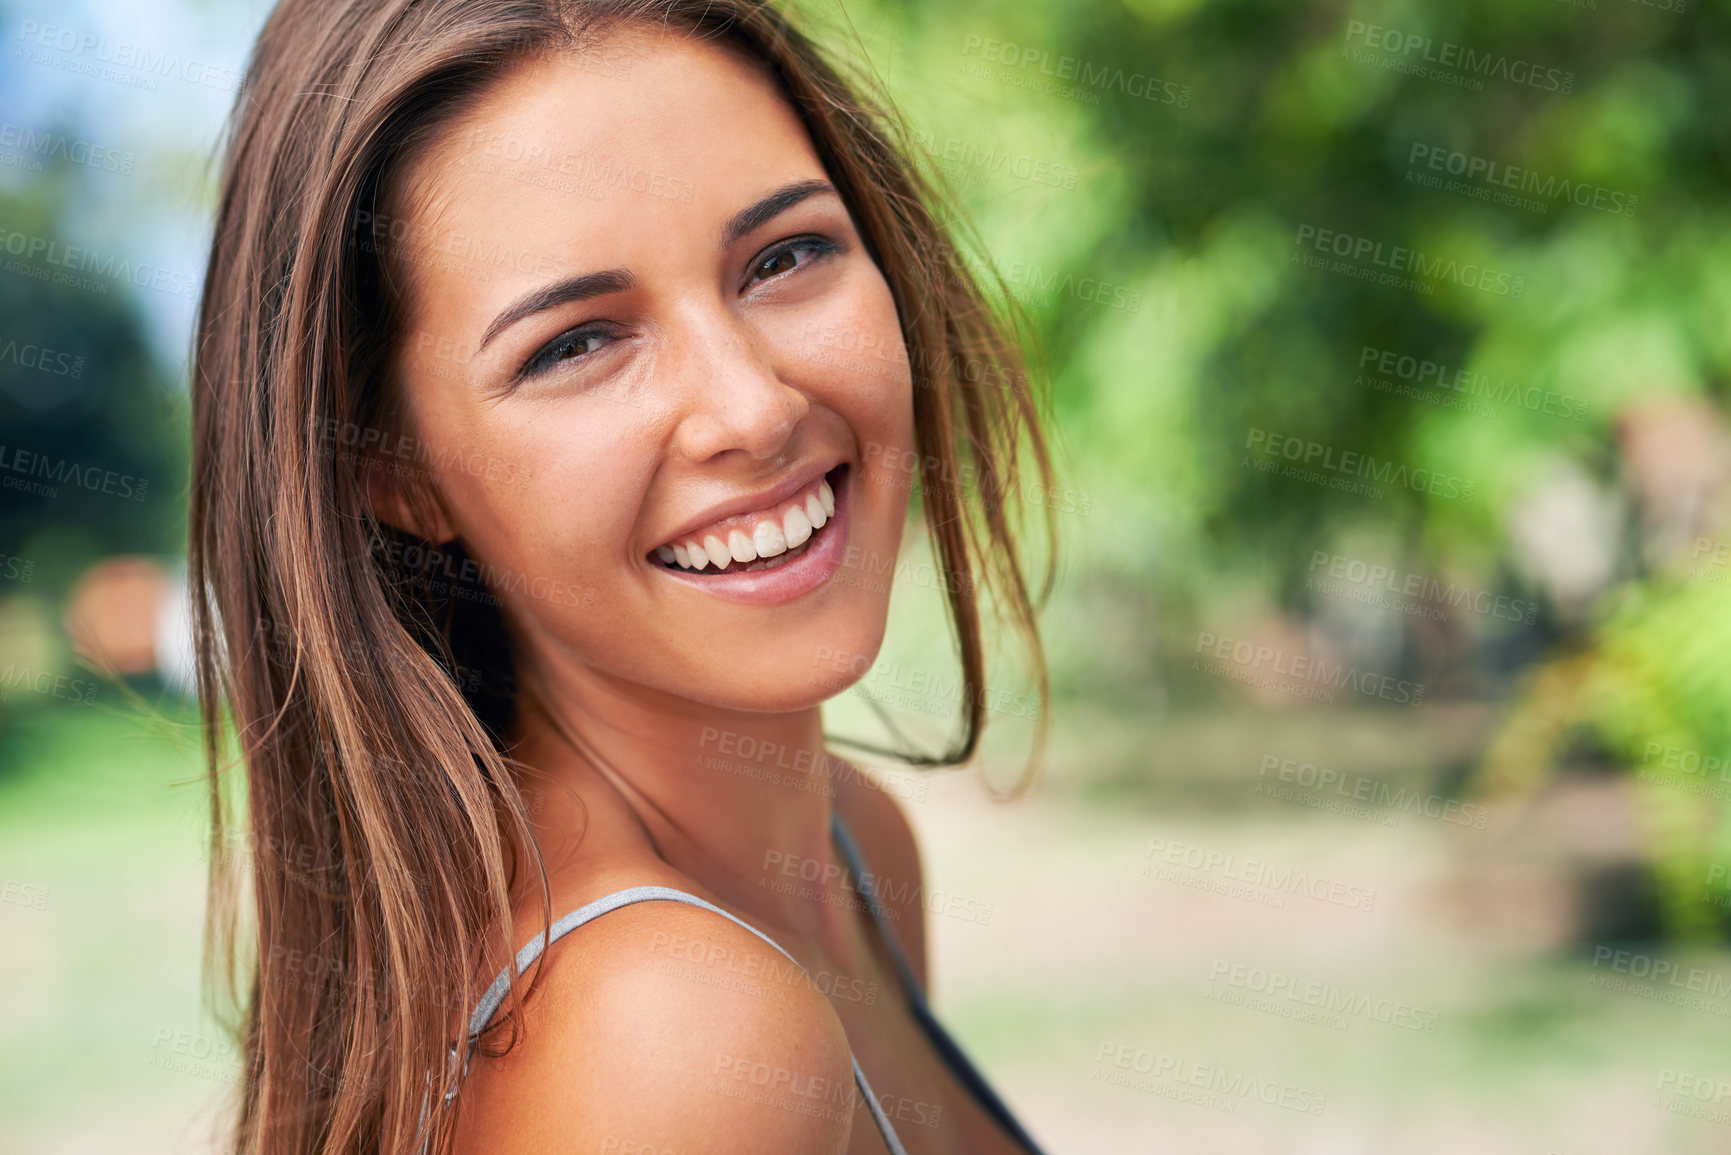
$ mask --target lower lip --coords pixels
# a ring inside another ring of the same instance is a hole
[[[828,583],[840,569],[850,522],[849,497],[854,470],[850,468],[835,491],[836,512],[817,533],[816,539],[796,558],[772,569],[749,572],[703,576],[665,567],[659,571],[671,579],[729,601],[753,605],[778,605],[792,601]]]

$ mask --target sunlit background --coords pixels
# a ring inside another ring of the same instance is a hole
[[[1052,390],[1062,481],[1020,499],[1052,511],[1063,544],[1061,580],[1044,618],[1054,681],[1049,758],[1031,795],[1007,806],[988,797],[1020,774],[1036,707],[1011,651],[980,768],[895,778],[926,855],[936,1006],[1051,1152],[1687,1153],[1731,1150],[1731,823],[1731,423],[1731,18],[1687,0],[1435,0],[1431,4],[1200,0],[810,2],[810,26],[898,103],[924,163],[954,191],[1031,326]],[[8,1152],[208,1151],[239,1066],[198,999],[206,814],[176,619],[186,490],[186,358],[212,198],[211,163],[262,4],[0,2],[0,1140]],[[871,697],[914,743],[940,745],[959,701],[937,601],[914,546],[884,657],[830,717],[836,734],[872,732]]]

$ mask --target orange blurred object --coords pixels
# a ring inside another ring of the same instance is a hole
[[[162,565],[145,557],[124,556],[102,561],[87,571],[71,589],[63,619],[76,653],[102,671],[112,674],[137,674],[153,670],[157,663],[158,612],[169,589],[170,579]]]

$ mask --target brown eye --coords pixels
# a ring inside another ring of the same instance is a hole
[[[830,241],[816,237],[807,237],[782,244],[758,259],[751,269],[747,285],[786,274],[816,259],[841,251],[840,246]]]
[[[601,334],[590,333],[570,336],[560,340],[550,350],[554,361],[566,360],[592,352],[603,338]]]
[[[535,376],[551,369],[560,363],[580,359],[594,352],[610,338],[609,334],[592,329],[578,329],[562,334],[540,350],[525,364],[519,374],[519,379]]]
[[[772,256],[758,265],[756,272],[761,276],[771,276],[796,268],[798,263],[792,250],[785,250]]]

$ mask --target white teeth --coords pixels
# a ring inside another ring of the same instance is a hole
[[[813,526],[801,506],[795,505],[788,510],[784,517],[785,537],[788,549],[794,549],[802,545],[812,536]]]
[[[755,561],[758,555],[752,540],[736,529],[730,532],[728,540],[728,548],[733,561],[743,564]]]
[[[793,501],[778,520],[773,514],[756,522],[748,533],[742,528],[729,528],[725,542],[718,534],[707,534],[700,544],[695,540],[656,547],[655,554],[663,563],[699,572],[712,565],[719,570],[736,563],[741,565],[778,556],[801,547],[835,515],[835,494],[827,481],[820,479],[814,490],[807,492],[803,500]]]
[[[757,555],[764,558],[776,556],[787,551],[788,545],[782,527],[772,518],[758,523],[754,531],[754,543]]]

